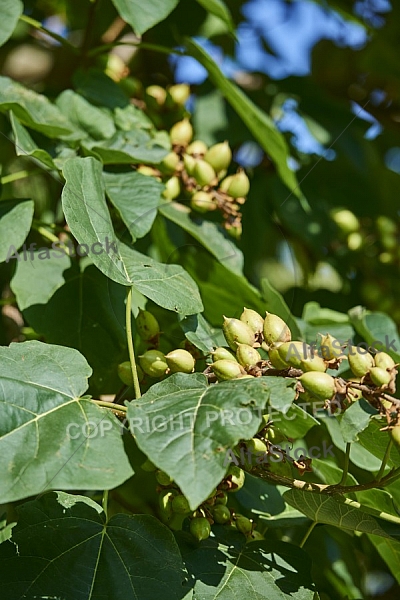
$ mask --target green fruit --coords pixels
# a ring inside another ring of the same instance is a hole
[[[273,427],[270,426],[267,431],[267,435],[266,436],[269,442],[270,442],[275,445],[280,443],[281,442],[286,439],[285,435],[278,430]]]
[[[171,373],[183,372],[184,373],[191,373],[194,371],[195,361],[192,355],[187,351],[183,349],[177,349],[168,353],[165,357],[169,368]]]
[[[168,180],[164,182],[165,188],[162,194],[164,198],[169,199],[167,200],[172,200],[178,197],[181,193],[180,180],[177,176],[171,176]]]
[[[174,124],[170,131],[170,136],[172,144],[185,146],[189,143],[193,136],[193,130],[192,126],[187,118],[186,118]]]
[[[310,393],[314,397],[321,400],[331,399],[335,393],[335,381],[333,377],[326,373],[313,371],[304,373],[299,378],[299,380],[306,391]]]
[[[258,351],[254,348],[246,344],[237,343],[237,347],[236,356],[239,363],[244,367],[249,367],[253,365],[262,360],[260,355]]]
[[[196,517],[190,521],[190,532],[199,542],[208,538],[211,532],[211,526],[208,520],[204,517]]]
[[[220,504],[215,506],[214,506],[212,510],[212,515],[215,522],[219,524],[225,524],[231,520],[231,515],[230,510],[224,505]]]
[[[162,352],[155,350],[149,350],[139,357],[140,361],[140,365],[144,372],[148,375],[152,377],[160,377],[164,375],[168,368],[168,364],[167,363],[164,355]]]
[[[257,541],[261,541],[265,539],[263,535],[259,532],[255,530],[250,533],[250,534],[247,538],[247,543]]]
[[[186,171],[189,176],[193,176],[194,169],[196,164],[196,160],[192,156],[188,154],[184,154],[183,158],[184,166]]]
[[[173,513],[172,513],[170,518],[168,520],[167,524],[170,529],[174,531],[178,531],[182,530],[183,523],[188,515],[183,514]]]
[[[261,439],[257,438],[253,438],[247,441],[246,442],[246,447],[247,451],[256,456],[264,455],[267,451],[267,447],[266,445]]]
[[[204,213],[216,210],[217,206],[216,202],[213,198],[212,194],[202,191],[198,191],[191,196],[190,204],[191,208],[197,212]]]
[[[339,341],[328,333],[326,336],[322,337],[321,341],[320,350],[320,356],[325,359],[329,360],[337,358],[343,354],[343,350],[341,346]]]
[[[400,424],[397,424],[392,428],[390,432],[392,439],[397,446],[400,446]]]
[[[250,188],[250,182],[246,174],[243,170],[241,170],[234,175],[230,176],[222,181],[220,187],[225,192],[230,196],[234,198],[238,198],[247,196]]]
[[[203,160],[197,158],[193,171],[193,175],[197,182],[201,186],[207,186],[211,184],[215,180],[216,176],[215,172],[212,166]]]
[[[374,359],[375,366],[385,370],[388,369],[393,369],[395,365],[395,363],[391,356],[384,352],[377,352],[379,353],[375,354]]]
[[[358,231],[360,227],[360,224],[356,216],[350,210],[341,208],[337,208],[330,212],[331,216],[335,223],[336,223],[343,233],[348,234]]]
[[[269,346],[277,342],[287,342],[291,340],[291,334],[290,330],[284,321],[278,316],[271,313],[266,312],[266,316],[264,320],[263,326],[263,330],[264,340]]]
[[[130,361],[126,361],[119,364],[117,368],[119,377],[124,384],[128,386],[132,386],[134,382],[133,383],[133,378]],[[139,365],[136,365],[138,376],[139,381],[143,380],[144,374],[142,370]]]
[[[391,376],[389,372],[379,367],[373,367],[369,370],[369,374],[372,381],[376,386],[380,387],[389,384],[391,380]]]
[[[203,141],[199,140],[195,140],[187,147],[186,151],[189,155],[194,156],[203,156],[207,151],[207,146]]]
[[[161,514],[164,520],[170,517],[172,513],[172,508],[171,504],[175,494],[174,491],[168,490],[162,490],[160,494],[158,499],[159,505],[161,512]]]
[[[362,247],[363,243],[363,236],[358,232],[354,232],[350,234],[349,234],[347,238],[347,247],[352,251],[356,251],[360,249]]]
[[[180,83],[182,84],[176,84],[169,87],[168,91],[171,97],[176,104],[183,106],[189,98],[190,94],[190,87],[186,84]]]
[[[248,534],[252,531],[253,525],[252,521],[246,517],[245,517],[241,515],[236,515],[234,522],[236,527],[240,532],[244,534]]]
[[[180,161],[180,159],[178,155],[174,152],[170,152],[162,161],[161,163],[161,167],[164,172],[172,174],[174,173]]]
[[[158,174],[159,176],[159,172],[155,169],[146,165],[141,165],[137,168],[137,172],[141,173],[142,175],[155,177],[155,178],[159,179]]]
[[[363,353],[360,352],[358,347],[349,347],[348,357],[349,365],[352,371],[357,377],[361,377],[365,376],[370,369],[374,366],[374,360],[371,354],[367,352]]]
[[[378,229],[382,236],[383,235],[395,235],[397,232],[397,226],[395,222],[391,219],[385,216],[382,215],[377,218],[376,223]]]
[[[212,166],[217,173],[223,170],[228,168],[231,162],[232,158],[232,154],[231,150],[227,141],[216,144],[209,148],[204,157],[204,160],[208,162]]]
[[[279,343],[279,342],[269,347],[268,352],[269,360],[274,368],[281,370],[289,368],[289,364],[284,361],[280,356],[279,352],[279,348],[282,344],[282,342]]]
[[[253,346],[255,339],[255,334],[248,325],[241,321],[237,319],[233,318],[228,318],[224,316],[223,331],[226,340],[229,346],[232,350],[236,351],[237,347],[237,343],[241,343]]]
[[[228,501],[228,496],[226,492],[218,490],[215,499],[215,505],[226,505]]]
[[[146,472],[153,472],[157,470],[157,468],[148,458],[143,464],[142,462],[141,469],[144,470]]]
[[[240,490],[243,486],[245,481],[245,473],[240,467],[231,464],[228,469],[226,477],[230,476],[231,481],[235,486],[228,491],[230,492],[236,492]]]
[[[280,358],[291,366],[295,368],[300,368],[303,361],[308,359],[311,355],[311,351],[309,346],[303,342],[293,341],[283,343],[278,347],[278,351]]]
[[[171,507],[172,507],[172,511],[179,514],[186,514],[190,513],[190,507],[188,502],[185,496],[181,494],[177,494],[172,500]]]
[[[212,371],[216,376],[219,381],[223,381],[228,380],[235,379],[245,374],[243,369],[240,364],[231,360],[223,359],[215,362],[211,364]]]
[[[251,309],[244,308],[244,309],[240,317],[241,321],[247,324],[254,333],[262,333],[264,324],[264,320],[260,314],[255,311]]]
[[[304,372],[313,371],[325,372],[327,368],[325,361],[318,355],[314,355],[313,357],[301,361],[300,367]]]
[[[212,352],[211,352],[214,362],[221,360],[230,360],[236,362],[237,362],[236,356],[229,350],[226,348],[222,347],[218,347]]]
[[[170,486],[173,482],[172,478],[169,477],[166,473],[161,470],[158,470],[156,474],[156,479],[158,483],[162,486]]]
[[[135,320],[138,333],[141,338],[145,341],[152,341],[160,333],[160,329],[159,324],[157,320],[151,312],[144,310],[139,309],[139,313]]]
[[[145,92],[147,99],[148,103],[151,103],[153,107],[159,107],[163,106],[166,100],[167,94],[166,90],[162,87],[157,85],[151,85],[146,88]]]

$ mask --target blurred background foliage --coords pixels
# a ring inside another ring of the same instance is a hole
[[[141,48],[131,47],[138,40],[117,14],[111,0],[100,0],[94,12],[91,0],[25,0],[25,14],[77,45],[84,40],[88,50],[83,62],[62,45],[22,20],[11,38],[0,50],[0,72],[53,98],[68,87],[79,88],[79,72],[99,66],[140,104],[149,85],[166,85],[176,82],[190,83],[192,92],[187,106],[193,114],[197,137],[210,144],[227,139],[235,150],[235,160],[249,170],[253,182],[249,199],[243,208],[243,233],[239,245],[245,256],[245,274],[257,288],[264,277],[282,294],[294,314],[300,317],[304,303],[313,300],[342,312],[357,304],[385,311],[399,324],[399,212],[398,189],[400,169],[399,111],[400,71],[398,67],[400,4],[383,0],[336,1],[232,0],[229,4],[237,35],[232,35],[227,24],[193,1],[182,0],[168,18],[143,34]],[[238,84],[255,103],[270,115],[287,140],[290,150],[290,166],[294,169],[306,200],[301,202],[282,185],[268,156],[258,145],[247,128],[210,81],[205,70],[191,56],[170,55],[162,50],[179,48],[187,34],[195,37],[217,62],[225,74]],[[38,169],[29,179],[29,194],[33,188],[37,217],[49,221],[57,217],[59,184]],[[7,137],[0,137],[0,152],[4,175],[35,167],[29,159],[15,156],[7,121],[1,116],[0,129]],[[168,112],[157,111],[152,116],[160,129],[170,126]],[[6,184],[2,193],[7,197],[7,184],[23,196],[28,184],[25,180]],[[109,51],[115,40],[126,41]],[[90,52],[90,48],[101,45],[101,51]]]

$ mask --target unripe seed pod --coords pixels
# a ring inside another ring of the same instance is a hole
[[[137,315],[136,320],[136,326],[139,336],[145,341],[151,341],[160,333],[160,329],[159,324],[157,320],[152,313],[146,310],[139,309],[138,317]]]
[[[300,376],[299,380],[306,391],[319,400],[331,399],[335,392],[335,380],[330,374],[313,371],[311,372],[307,372]]]
[[[167,94],[166,90],[162,87],[157,85],[151,85],[146,88],[145,92],[148,102],[154,107],[158,106],[159,107],[163,106],[166,100]]]
[[[212,510],[212,515],[215,522],[219,524],[224,524],[230,521],[231,519],[231,514],[229,509],[225,506],[221,504],[214,506]]]
[[[245,323],[251,328],[254,333],[259,333],[263,332],[264,320],[261,315],[255,311],[251,309],[244,308],[244,309],[240,317],[240,320]]]
[[[178,494],[172,499],[171,508],[172,506],[172,511],[179,514],[189,514],[190,512],[190,507],[188,502],[185,496],[180,494]]]
[[[191,155],[192,156],[203,156],[207,151],[207,146],[203,141],[199,140],[194,140],[187,148],[186,150],[187,154]]]
[[[232,350],[236,351],[237,347],[237,343],[241,343],[253,346],[255,339],[255,335],[251,328],[243,322],[237,319],[233,318],[228,318],[224,316],[223,331],[226,340],[229,346]]]
[[[233,238],[236,240],[240,240],[242,233],[243,229],[242,228],[242,224],[240,223],[235,224],[237,225],[231,226],[228,230],[227,228],[227,233]]]
[[[169,200],[173,200],[179,196],[181,192],[180,181],[177,176],[171,176],[165,183],[165,188],[162,194],[165,198]]]
[[[117,369],[118,371],[118,375],[122,382],[126,385],[131,386],[134,384],[132,372],[131,365],[129,361],[124,362],[119,364]],[[137,374],[138,376],[139,382],[143,381],[144,377],[143,371],[139,365],[136,365]]]
[[[286,439],[284,434],[275,428],[271,427],[269,427],[267,431],[267,439],[273,444],[278,444],[284,440]]]
[[[178,531],[182,530],[183,523],[187,516],[188,515],[175,513],[172,512],[172,514],[170,518],[167,523],[168,527],[172,530],[174,531]]]
[[[163,353],[157,350],[149,350],[139,357],[140,361],[140,365],[146,374],[152,377],[160,377],[165,374],[168,367],[165,357]]]
[[[231,464],[228,469],[227,476],[230,476],[231,480],[234,485],[234,488],[229,489],[229,492],[236,492],[240,490],[243,486],[245,481],[245,473],[240,467]]]
[[[221,360],[230,360],[236,362],[237,362],[236,356],[229,350],[226,348],[222,347],[218,347],[212,352],[211,352],[214,362]]]
[[[187,351],[183,349],[177,349],[168,353],[165,357],[169,368],[172,374],[173,373],[181,372],[186,373],[191,373],[194,371],[195,361],[192,355]]]
[[[197,159],[194,168],[193,175],[197,182],[201,186],[206,186],[211,184],[215,180],[216,176],[215,172],[212,166],[203,160]]]
[[[241,533],[245,534],[245,535],[250,533],[252,529],[253,525],[251,520],[241,515],[236,515],[235,520],[234,522],[236,527]]]
[[[327,368],[325,361],[318,355],[314,355],[313,357],[301,361],[300,367],[304,372],[313,371],[325,372]]]
[[[161,165],[162,170],[167,173],[172,174],[174,173],[180,161],[180,159],[178,155],[174,152],[171,152],[162,160]]]
[[[239,363],[229,360],[223,359],[212,363],[211,367],[214,373],[219,381],[223,381],[237,378],[246,373]]]
[[[278,316],[271,313],[266,312],[266,316],[264,320],[263,329],[264,340],[267,344],[271,345],[277,342],[287,342],[291,340],[291,333],[289,328],[283,320]]]
[[[141,469],[144,470],[146,472],[153,472],[157,470],[157,468],[148,458],[143,464],[142,462]]]
[[[227,141],[213,145],[206,153],[204,159],[213,167],[216,172],[220,172],[221,171],[228,168],[231,162],[232,158],[232,154],[231,150]]]
[[[289,367],[289,364],[281,358],[279,352],[279,348],[282,344],[282,342],[279,343],[279,342],[269,347],[268,353],[269,359],[273,367],[277,369],[281,370],[285,369]]]
[[[188,154],[184,154],[183,158],[185,170],[189,176],[193,176],[194,169],[196,164],[196,160],[190,155]]]
[[[389,372],[386,370],[379,367],[373,367],[369,370],[369,374],[372,381],[376,386],[380,387],[389,384],[391,380],[391,376]]]
[[[202,191],[198,191],[191,197],[190,204],[191,208],[196,211],[201,213],[205,213],[207,212],[216,210],[217,205],[213,198],[212,194]]]
[[[254,376],[249,374],[245,374],[240,376],[236,379],[252,378],[254,378]]]
[[[185,146],[189,143],[193,136],[193,129],[191,124],[187,118],[186,118],[174,124],[170,131],[170,136],[172,144],[181,145]]]
[[[158,171],[155,169],[146,165],[141,165],[137,168],[137,172],[141,173],[142,175],[155,177],[155,178],[159,179],[158,175],[159,175]]]
[[[391,219],[390,218],[383,215],[380,215],[376,220],[376,224],[379,231],[382,235],[388,234],[395,235],[397,232],[397,226],[395,222]]]
[[[246,448],[249,453],[256,455],[261,454],[265,454],[267,451],[267,447],[266,445],[261,439],[257,438],[253,438],[250,440],[246,441]]]
[[[352,371],[357,377],[361,377],[365,376],[370,369],[374,366],[374,360],[371,354],[367,353],[361,353],[357,347],[350,347],[349,350],[348,357],[349,365]]]
[[[343,233],[348,234],[358,231],[360,227],[359,221],[355,215],[351,211],[347,209],[337,208],[330,212],[331,216],[335,223],[336,223]]]
[[[251,533],[247,538],[247,543],[257,541],[261,541],[265,539],[263,535],[259,532],[255,530],[251,532]]]
[[[160,485],[165,487],[171,485],[173,482],[172,478],[170,478],[168,474],[159,469],[156,474],[156,479],[157,481]]]
[[[199,542],[208,538],[211,532],[211,526],[208,520],[204,517],[196,517],[190,521],[190,532]]]
[[[249,367],[253,365],[262,360],[260,355],[258,351],[254,348],[246,344],[237,343],[237,347],[236,356],[239,363],[244,367]]]
[[[172,500],[174,497],[174,491],[168,490],[162,490],[159,496],[158,500],[161,511],[162,516],[167,519],[171,516],[172,512]]]
[[[278,349],[278,352],[281,359],[286,362],[290,365],[295,368],[301,368],[302,361],[307,360],[311,355],[311,349],[306,343],[302,342],[294,341],[286,342],[281,344]]]
[[[220,188],[222,192],[228,193],[229,186],[230,186],[233,180],[233,175],[231,175],[227,177],[220,182]]]
[[[390,432],[392,439],[396,445],[400,447],[400,424],[398,424],[393,427]]]
[[[180,83],[182,84],[176,84],[169,87],[168,91],[174,102],[179,105],[184,105],[188,99],[190,95],[190,87],[186,84]]]
[[[358,232],[354,232],[350,234],[349,234],[347,238],[347,246],[351,251],[355,251],[359,250],[362,246],[364,240],[362,235]]]
[[[226,492],[224,491],[218,491],[215,500],[215,504],[218,505],[226,505],[228,501],[228,496]]]
[[[328,333],[326,336],[322,337],[321,341],[320,352],[323,359],[329,360],[337,358],[343,354],[343,350],[338,340]]]
[[[375,366],[385,370],[388,369],[393,369],[395,365],[395,363],[391,356],[384,352],[378,352],[374,357]]]
[[[224,183],[225,179],[221,184],[221,189],[233,198],[237,198],[244,197],[248,194],[250,187],[250,182],[246,174],[242,169],[239,172],[232,176],[228,183]]]

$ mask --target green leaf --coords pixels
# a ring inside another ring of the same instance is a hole
[[[18,22],[18,20],[23,11],[23,3],[19,0],[2,0],[1,11],[1,18],[2,20],[0,32],[0,46],[4,44],[8,40],[12,34]]]
[[[74,133],[73,126],[62,112],[43,95],[29,89],[7,77],[0,77],[0,111],[5,112],[12,110],[16,118],[25,125],[46,135],[52,138]]]
[[[301,334],[295,319],[292,315],[283,297],[269,282],[265,277],[261,281],[261,293],[266,302],[267,310],[281,317],[288,325],[291,331],[293,339],[300,339]]]
[[[368,451],[375,456],[381,461],[383,460],[390,438],[387,431],[380,431],[381,427],[386,426],[387,423],[382,421],[380,422],[373,418],[370,422],[367,428],[359,434],[359,443]],[[398,447],[394,444],[393,444],[389,453],[387,464],[390,467],[400,467],[400,453]]]
[[[283,496],[286,502],[307,516],[314,522],[327,524],[347,530],[368,533],[386,538],[391,538],[373,517],[361,510],[345,504],[342,500],[313,492],[307,492],[296,489],[292,489],[285,492]]]
[[[295,175],[288,165],[289,151],[284,137],[278,130],[269,116],[259,108],[233,83],[226,78],[216,63],[201,46],[191,39],[186,38],[186,45],[190,54],[200,62],[207,70],[212,81],[221,91],[234,110],[236,111],[255,138],[273,161],[282,180],[291,192],[300,199],[305,208],[309,208],[308,204],[301,192]]]
[[[396,362],[400,362],[400,339],[395,322],[386,314],[378,312],[369,312],[359,306],[349,310],[349,315],[352,323],[358,334],[377,350],[381,350],[388,353]]]
[[[125,326],[125,311],[124,302],[126,294],[125,288],[109,280],[94,266],[90,265],[81,271],[75,266],[69,270],[70,260],[67,256],[55,257],[39,261],[38,254],[34,254],[33,261],[18,263],[16,273],[11,282],[11,287],[16,296],[18,305],[29,325],[49,343],[72,347],[80,351],[85,357],[94,371],[90,381],[91,389],[94,394],[113,393],[120,384],[117,372],[117,365],[127,357]]]
[[[189,315],[179,316],[179,321],[186,338],[204,353],[208,353],[216,347],[227,344],[223,335],[222,330],[211,327],[201,314],[196,315]]]
[[[378,411],[368,402],[363,398],[355,402],[348,408],[346,410],[340,421],[340,426],[343,438],[346,443],[353,442],[358,440],[358,434],[367,427],[372,416],[378,414]]]
[[[10,119],[14,135],[15,143],[15,148],[17,156],[30,156],[39,161],[47,168],[52,169],[57,169],[50,154],[45,150],[41,148],[35,143],[27,129],[16,119],[12,111],[10,111]]]
[[[191,508],[195,508],[206,498],[225,475],[230,459],[228,450],[238,443],[239,439],[249,439],[256,433],[261,420],[261,415],[270,394],[270,390],[266,378],[258,378],[225,382],[209,386],[204,375],[199,373],[191,375],[178,373],[155,385],[138,401],[134,400],[128,404],[128,418],[131,430],[139,447],[155,465],[167,472],[178,484],[189,501]]]
[[[118,108],[123,109],[129,107],[129,97],[123,91],[120,86],[100,69],[92,68],[91,69],[79,70],[74,73],[73,80],[77,93],[86,98],[89,102],[98,106],[109,108],[113,110]]]
[[[301,439],[313,427],[320,424],[318,420],[295,403],[292,403],[289,409],[286,413],[278,412],[274,410],[270,412],[270,418],[277,424],[280,431],[290,438],[297,439]]]
[[[139,0],[113,0],[113,3],[120,15],[134,30],[139,36],[167,17],[177,5],[179,0],[148,0],[144,3]]]
[[[162,194],[164,187],[162,183],[158,182],[155,178],[143,175],[137,172],[130,172],[126,173],[104,173],[103,176],[107,195],[119,212],[122,219],[132,237],[133,241],[146,235],[150,230],[157,214],[157,208],[163,201]]]
[[[381,557],[389,567],[391,572],[396,579],[396,580],[400,585],[400,572],[399,568],[400,560],[400,541],[395,540],[391,539],[385,539],[380,537],[369,535],[369,538],[371,542],[375,547]]]
[[[100,408],[87,399],[79,399],[87,387],[87,380],[91,373],[89,365],[77,350],[33,341],[21,343],[13,343],[8,347],[0,347],[0,450],[2,458],[0,465],[0,478],[2,482],[0,502],[4,503],[39,494],[48,489],[108,489],[118,486],[133,474],[124,450],[119,423],[109,410]]]
[[[7,540],[11,538],[12,532],[13,527],[16,525],[16,522],[12,522],[8,524],[5,520],[1,522],[0,523],[0,544]]]
[[[227,26],[230,32],[234,34],[235,29],[231,14],[228,8],[223,0],[197,0],[199,4],[203,6],[206,10],[222,20]]]
[[[107,109],[101,109],[94,106],[88,102],[85,98],[71,90],[66,90],[57,97],[56,104],[64,114],[67,114],[71,122],[78,130],[82,132],[82,137],[89,136],[95,140],[101,140],[105,138],[110,138],[115,134],[116,130],[112,116]]]
[[[174,202],[170,202],[164,204],[159,207],[159,212],[165,217],[179,226],[186,231],[205,247],[210,253],[226,266],[226,268],[235,272],[242,276],[244,259],[242,253],[223,230],[220,226],[195,215],[188,207],[180,203]]]
[[[92,158],[76,158],[66,162],[63,171],[66,181],[62,194],[62,200],[65,217],[72,233],[79,243],[86,244],[92,249],[94,243],[100,243],[105,249],[101,254],[90,255],[94,263],[107,277],[122,285],[132,286],[159,305],[179,313],[194,314],[203,311],[203,306],[196,284],[180,266],[162,264],[132,249],[121,242],[117,242],[110,215],[105,200],[105,186],[102,177],[102,165]]]
[[[246,543],[246,539],[242,534],[224,526],[214,526],[215,537],[209,538],[199,545],[192,541],[188,535],[178,534],[177,538],[190,579],[194,589],[194,597],[203,600],[241,600],[245,598],[251,600],[313,600],[315,592],[311,577],[311,561],[305,552],[293,545],[274,540]]]
[[[153,600],[160,595],[171,600],[181,600],[184,580],[184,570],[180,552],[171,532],[151,515],[136,515],[116,514],[107,521],[102,510],[87,498],[55,492],[20,506],[18,523],[13,530],[12,541],[0,546],[2,589],[7,598],[59,597],[70,600],[101,600],[108,598],[115,600]]]
[[[170,141],[166,132],[161,132],[151,133],[142,129],[136,129],[128,131],[117,131],[115,135],[109,139],[101,141],[85,141],[82,146],[86,154],[94,156],[99,159],[105,164],[129,164],[136,163],[159,164],[170,150]]]
[[[0,203],[0,263],[12,257],[11,256],[24,242],[30,230],[34,212],[34,204],[32,200],[16,199],[10,200],[2,200]]]

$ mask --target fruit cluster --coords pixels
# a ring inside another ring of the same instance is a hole
[[[173,124],[169,132],[172,150],[157,168],[143,164],[138,166],[138,172],[157,178],[165,184],[164,197],[168,200],[176,200],[188,203],[191,209],[198,213],[207,213],[218,210],[222,215],[222,225],[234,238],[239,238],[241,233],[241,218],[240,207],[245,201],[250,188],[250,182],[245,172],[241,168],[235,173],[227,175],[232,159],[232,151],[227,141],[209,147],[201,140],[193,140],[193,130],[190,119],[186,116]],[[174,86],[168,91],[158,86],[150,86],[146,91],[146,98],[152,108],[157,108],[158,112],[167,105],[171,96],[175,103],[185,101],[190,93],[189,87]]]
[[[247,537],[248,541],[263,539],[262,535],[256,531],[254,521],[227,507],[230,493],[239,491],[244,486],[245,474],[241,468],[234,465],[230,466],[225,477],[218,486],[209,496],[195,511],[191,510],[188,501],[179,488],[165,472],[159,470],[147,460],[141,467],[146,471],[155,471],[159,505],[158,509],[161,520],[174,531],[184,529],[188,529],[193,536],[199,541],[208,538],[211,532],[211,527],[214,523],[233,526]]]

